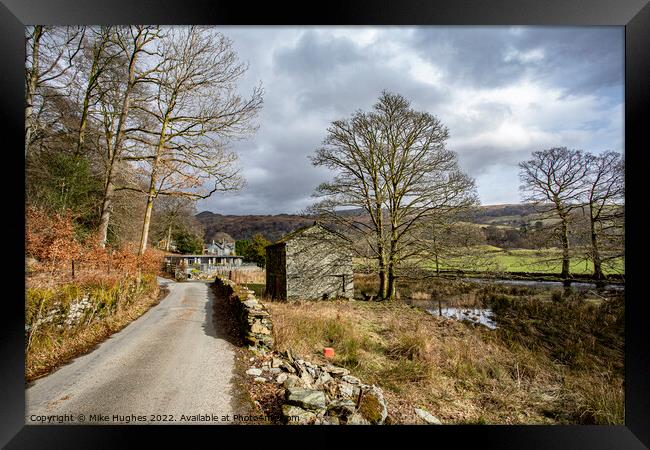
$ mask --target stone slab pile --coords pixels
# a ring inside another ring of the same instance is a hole
[[[368,424],[383,424],[387,416],[387,406],[381,389],[377,386],[364,384],[358,378],[351,375],[347,369],[329,364],[318,364],[292,357],[290,352],[271,354],[271,359],[263,363],[261,368],[252,368],[247,371],[248,375],[258,378],[263,374],[284,388],[282,411],[286,424],[337,424],[357,425]]]

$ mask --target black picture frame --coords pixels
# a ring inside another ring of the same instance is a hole
[[[6,273],[5,291],[0,314],[4,321],[0,330],[0,445],[10,448],[85,448],[133,446],[135,437],[172,443],[179,438],[187,443],[187,433],[192,433],[192,440],[205,438],[214,443],[228,434],[249,446],[253,438],[279,445],[288,438],[287,446],[338,445],[353,436],[381,441],[395,437],[404,445],[439,444],[443,439],[462,444],[474,444],[483,448],[524,448],[619,449],[648,448],[650,444],[649,342],[642,285],[644,267],[641,258],[647,240],[643,234],[643,152],[648,146],[644,126],[650,107],[650,6],[647,0],[505,0],[501,1],[459,0],[447,3],[419,2],[414,0],[362,2],[329,1],[314,8],[306,3],[299,4],[268,2],[260,3],[213,0],[194,0],[190,3],[173,0],[101,0],[77,2],[62,0],[0,0],[0,60],[1,124],[5,129],[2,155],[11,158],[5,167],[5,194],[12,203],[3,221],[10,233],[5,234],[5,247],[12,247],[5,259],[14,270]],[[24,295],[24,273],[21,269],[25,240],[19,236],[24,227],[24,197],[17,194],[20,179],[24,182],[24,172],[20,172],[24,129],[24,26],[32,24],[137,24],[290,25],[616,25],[625,27],[625,84],[626,201],[627,205],[626,236],[626,285],[625,426],[465,426],[309,427],[267,427],[135,426],[27,426],[24,422],[24,307],[19,298]],[[18,180],[9,181],[13,173]]]

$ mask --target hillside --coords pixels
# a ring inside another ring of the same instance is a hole
[[[289,214],[267,215],[225,215],[204,211],[195,216],[204,228],[206,239],[210,239],[215,233],[224,232],[236,239],[250,239],[253,234],[260,233],[270,241],[274,241],[298,227],[310,224],[313,220],[301,216]],[[536,221],[535,207],[530,204],[505,204],[503,205],[486,205],[478,207],[463,219],[467,222],[484,225],[496,225],[517,228],[523,223],[530,223]],[[347,211],[346,214],[353,214],[358,211]]]
[[[285,234],[301,226],[308,225],[314,221],[297,215],[282,214],[276,215],[226,215],[218,214],[207,211],[203,211],[195,216],[204,229],[204,236],[209,238],[219,232],[224,232],[231,236],[236,240],[245,239],[250,239],[255,233],[260,233],[267,239],[271,241],[275,241]]]

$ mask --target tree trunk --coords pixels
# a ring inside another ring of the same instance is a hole
[[[93,57],[87,86],[85,90],[81,117],[76,152],[77,155],[81,154],[85,143],[85,131],[87,127],[89,106],[94,86],[98,77],[99,66],[99,61],[102,55],[103,46],[105,41],[96,44],[93,50]]]
[[[396,296],[396,283],[395,266],[394,261],[390,261],[388,268],[388,280],[387,295],[386,300],[394,300]]]
[[[169,251],[170,247],[171,233],[171,225],[170,223],[168,230],[167,239],[165,249],[167,251]]]
[[[598,240],[598,236],[596,230],[596,225],[594,220],[592,218],[591,223],[591,232],[592,254],[592,258],[594,269],[593,277],[598,280],[601,280],[605,278],[602,269],[602,264],[599,251]]]
[[[562,221],[562,230],[561,239],[563,255],[562,261],[562,265],[561,278],[570,278],[570,262],[569,247],[568,230],[567,217],[561,217]]]
[[[389,250],[388,275],[388,282],[386,298],[387,300],[391,300],[395,299],[396,293],[396,277],[395,270],[397,262],[396,258],[397,244],[397,224],[393,222],[391,224],[391,238]]]
[[[152,212],[153,202],[155,195],[155,190],[154,181],[152,180],[147,201],[146,209],[144,218],[140,244],[139,255],[141,255],[145,252],[147,245],[149,228],[151,219]]]
[[[157,146],[156,156],[152,164],[151,176],[144,221],[142,230],[139,254],[142,255],[146,250],[154,198],[157,196],[156,187],[157,172],[160,161],[166,140],[166,129],[171,111],[171,109],[168,109],[162,122],[159,140]]]
[[[113,164],[110,165],[107,178],[101,212],[99,227],[100,244],[102,248],[104,248],[108,237],[108,228],[112,206],[112,201],[114,196],[115,188],[113,181]]]
[[[377,227],[377,243],[379,258],[378,256],[379,268],[379,283],[378,300],[384,300],[387,295],[387,276],[386,267],[385,248],[383,238],[383,214],[382,205],[379,196],[377,196],[375,205],[377,213],[376,225]],[[375,179],[374,186],[375,193],[378,193],[378,186]]]
[[[108,228],[112,206],[112,202],[115,190],[114,180],[115,176],[115,166],[118,162],[122,144],[124,137],[124,128],[129,112],[131,92],[135,83],[135,69],[137,58],[137,52],[134,52],[131,58],[129,66],[129,77],[126,89],[124,95],[122,110],[118,122],[116,133],[115,143],[112,153],[109,158],[110,164],[108,171],[104,196],[102,206],[99,230],[100,234],[100,246],[105,247],[107,239]]]
[[[38,79],[40,42],[43,32],[43,26],[37,25],[34,30],[34,34],[32,46],[32,68],[26,83],[25,110],[25,155],[27,155],[29,146],[31,142],[33,131],[33,120],[32,122],[34,94],[37,88]]]
[[[377,299],[381,300],[385,299],[387,294],[387,273],[385,265],[383,262],[381,262],[379,271],[378,276],[379,274],[379,289]]]

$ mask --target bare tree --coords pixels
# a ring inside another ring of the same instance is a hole
[[[421,227],[417,235],[417,240],[413,241],[413,246],[420,249],[418,261],[423,258],[432,261],[436,276],[440,276],[443,269],[448,270],[492,270],[496,269],[495,263],[489,257],[482,246],[486,243],[485,236],[479,227],[474,224],[459,221],[457,216],[442,216],[435,220],[429,220],[426,225]]]
[[[140,253],[146,249],[154,199],[160,195],[183,197],[192,199],[207,198],[215,192],[239,189],[244,184],[236,164],[237,156],[225,148],[230,140],[246,136],[256,129],[252,121],[262,105],[262,88],[256,88],[248,99],[236,94],[236,83],[248,67],[238,61],[230,40],[221,34],[202,27],[175,28],[161,41],[159,69],[150,78],[153,88],[153,95],[148,102],[134,106],[148,117],[150,125],[129,130],[138,132],[140,148],[124,160],[135,162],[149,180],[146,191],[132,185],[121,188],[139,191],[148,196],[140,243]]]
[[[587,161],[583,152],[579,150],[572,150],[562,147],[533,152],[532,159],[519,163],[521,184],[520,189],[525,195],[524,201],[530,201],[536,203],[544,213],[553,213],[554,217],[559,219],[559,238],[562,249],[562,262],[561,277],[570,278],[570,253],[569,230],[572,217],[572,211],[581,207],[581,200],[584,190],[585,179],[588,170]]]
[[[86,132],[91,111],[91,107],[95,105],[101,96],[107,92],[101,85],[106,79],[106,72],[117,69],[113,66],[119,63],[120,56],[119,48],[114,44],[113,39],[116,33],[116,26],[102,26],[100,27],[89,27],[83,49],[82,54],[85,58],[79,71],[82,76],[80,81],[82,93],[80,104],[81,111],[77,136],[77,142],[75,154],[79,155],[83,152],[86,141]]]
[[[165,250],[169,251],[173,233],[177,231],[186,230],[196,235],[203,235],[202,227],[196,218],[196,208],[195,201],[183,197],[163,196],[157,200],[154,206],[151,229],[154,236],[161,239],[165,239]]]
[[[130,27],[120,27],[114,35],[114,43],[118,46],[128,62],[125,88],[121,95],[121,104],[118,108],[117,119],[113,116],[104,123],[109,126],[115,126],[115,130],[107,129],[107,166],[104,197],[102,203],[99,230],[99,238],[101,245],[105,245],[107,238],[113,198],[115,194],[115,180],[117,176],[117,169],[122,157],[123,149],[133,92],[137,84],[148,81],[150,75],[160,68],[156,65],[141,69],[139,65],[139,59],[144,55],[154,57],[153,43],[160,38],[160,28],[155,26],[134,26]],[[110,117],[111,113],[110,108],[104,110]]]
[[[414,111],[404,97],[384,91],[370,113],[357,112],[351,120],[334,122],[324,143],[312,159],[313,164],[325,166],[337,172],[332,182],[323,184],[317,188],[316,195],[324,199],[314,205],[313,210],[345,227],[348,232],[360,233],[378,261],[380,281],[385,278],[385,291],[380,291],[381,298],[390,299],[395,298],[398,269],[421,262],[424,254],[418,240],[419,232],[432,220],[455,214],[477,203],[473,180],[462,173],[458,166],[455,153],[445,148],[448,131],[437,118],[426,112]],[[360,207],[370,218],[357,217],[341,214],[341,207]]]
[[[392,299],[395,295],[398,269],[409,264],[419,264],[422,257],[417,245],[418,228],[425,227],[428,221],[456,215],[478,203],[474,181],[459,169],[456,153],[445,148],[445,143],[448,138],[448,130],[436,117],[426,112],[414,111],[404,97],[388,93],[383,93],[377,106],[381,133],[385,138],[384,162],[381,167],[382,176],[386,183],[388,194],[387,210],[390,218],[390,242],[388,276],[388,296]]]
[[[382,161],[381,138],[374,114],[357,111],[350,120],[335,120],[328,129],[328,134],[322,145],[311,159],[313,165],[326,167],[336,172],[334,179],[317,187],[314,196],[323,198],[309,209],[308,213],[320,216],[323,220],[343,229],[354,244],[352,248],[359,257],[376,260],[379,280],[379,298],[386,298],[388,284],[387,280],[388,248],[386,237],[385,208],[387,189],[380,172]]]
[[[623,247],[622,243],[624,214],[624,165],[622,157],[619,153],[609,151],[598,155],[586,154],[588,174],[585,180],[584,200],[588,211],[591,249],[589,255],[593,263],[594,269],[593,277],[597,279],[605,279],[602,266],[604,261],[610,261],[621,256]],[[606,247],[609,251],[604,252],[603,244],[610,243]]]
[[[45,102],[44,93],[55,95],[66,95],[64,88],[68,86],[71,80],[65,76],[69,73],[75,59],[81,48],[86,27],[57,27],[37,25],[35,26],[27,27],[25,40],[26,48],[25,75],[26,79],[25,100],[25,154],[27,155],[34,138],[37,122],[34,117],[34,107]]]

